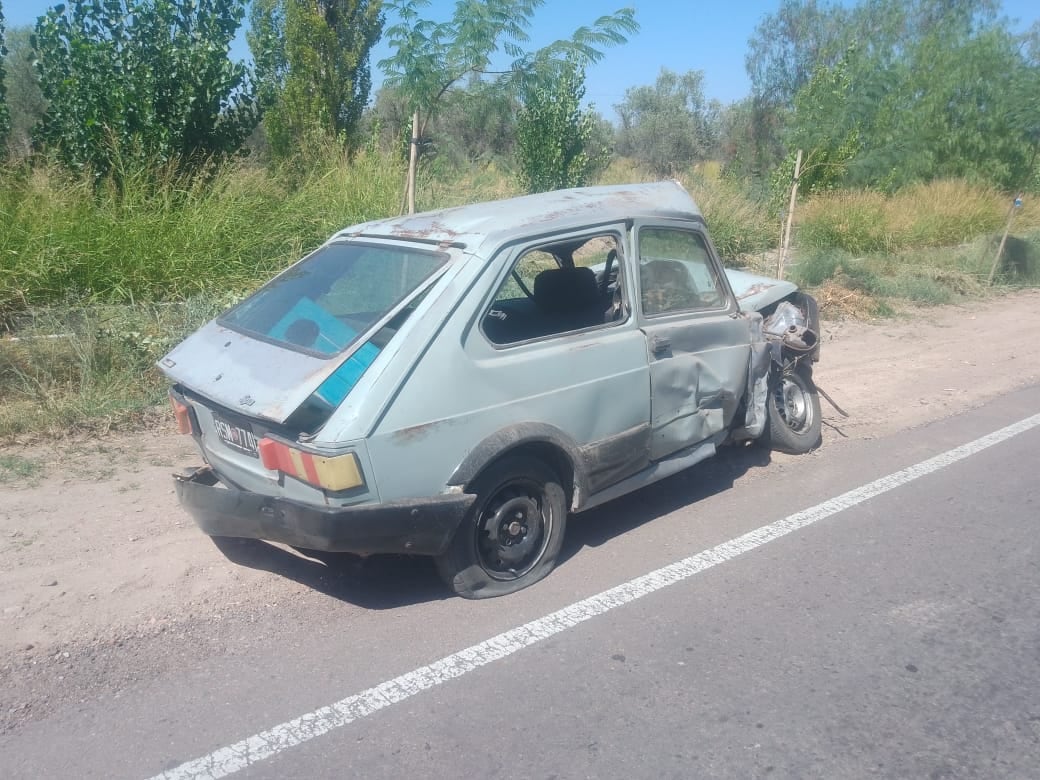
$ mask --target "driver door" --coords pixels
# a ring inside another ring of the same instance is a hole
[[[750,356],[750,326],[740,311],[701,224],[684,221],[636,222],[633,231],[635,278],[637,286],[638,323],[646,340],[651,382],[651,461],[661,459],[720,434],[731,424],[745,387]]]

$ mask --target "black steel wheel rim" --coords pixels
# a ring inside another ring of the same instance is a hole
[[[551,530],[553,521],[551,509],[542,484],[530,479],[515,479],[498,488],[483,505],[477,522],[476,533],[476,549],[479,564],[490,577],[501,581],[515,580],[530,572],[543,556]]]

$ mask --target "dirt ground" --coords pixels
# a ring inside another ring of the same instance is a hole
[[[215,621],[230,608],[243,614],[303,600],[311,588],[292,579],[230,562],[177,505],[169,474],[173,470],[200,462],[190,439],[160,430],[86,440],[65,440],[0,448],[6,462],[26,464],[26,474],[0,480],[0,669],[26,669],[38,659],[70,658],[67,649],[122,645],[140,639],[180,636],[197,621]],[[970,408],[998,395],[1040,379],[1040,291],[1030,291],[967,305],[918,310],[883,321],[825,323],[822,360],[815,371],[819,386],[850,415],[844,419],[825,401],[823,454],[842,440],[876,437],[917,426]]]

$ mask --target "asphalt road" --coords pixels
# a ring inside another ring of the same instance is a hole
[[[572,520],[563,562],[545,582],[514,596],[480,603],[444,597],[428,562],[389,558],[359,568],[342,560],[304,561],[262,544],[242,543],[226,550],[236,560],[314,585],[307,611],[280,607],[233,625],[234,636],[210,652],[199,639],[169,637],[170,662],[162,673],[116,690],[91,690],[0,738],[0,775],[7,777],[148,777],[167,770],[179,777],[202,776],[201,769],[240,769],[237,777],[598,777],[822,777],[1035,778],[1040,776],[1040,462],[1040,427],[1034,427],[874,495],[836,507],[827,501],[1040,412],[1040,387],[1032,387],[955,418],[885,439],[840,442],[808,457],[764,460],[759,452],[740,451]],[[688,557],[716,550],[710,564],[656,590],[561,629],[543,616]],[[807,525],[766,541],[726,543],[822,504]],[[546,636],[518,649],[508,637],[460,659],[457,652],[532,621]],[[354,721],[336,727],[336,713],[320,709],[403,675],[402,680],[353,704]],[[238,743],[273,727],[245,753]],[[416,675],[415,670],[447,656],[454,660]]]

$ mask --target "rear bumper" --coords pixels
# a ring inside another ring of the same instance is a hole
[[[254,493],[223,485],[208,466],[187,474],[175,476],[175,487],[179,501],[206,534],[213,536],[250,538],[278,542],[305,549],[362,554],[401,553],[436,556],[446,549],[475,497],[464,493],[386,503],[338,507],[320,507]]]

